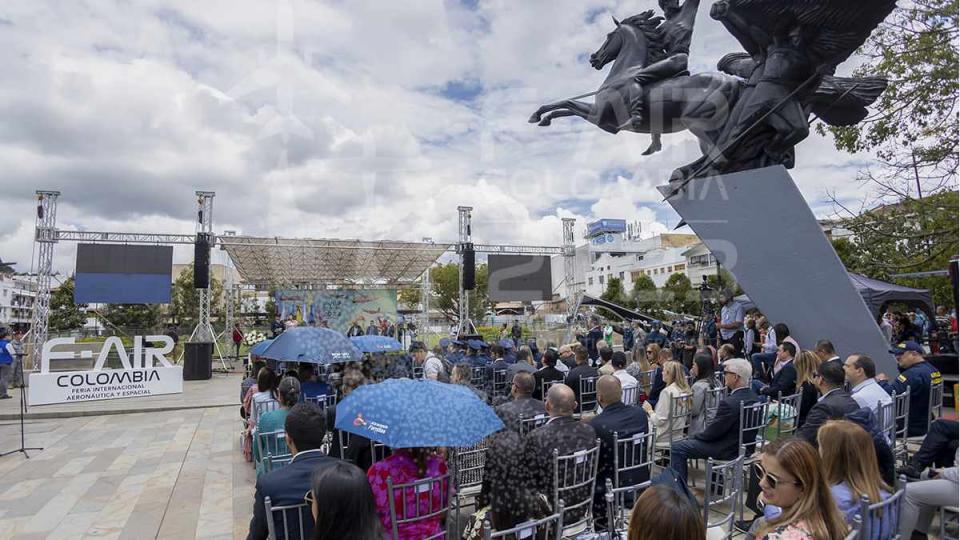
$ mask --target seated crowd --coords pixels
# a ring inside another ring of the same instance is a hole
[[[481,343],[448,342],[432,351],[414,341],[408,364],[399,371],[387,369],[394,376],[417,377],[466,386],[480,399],[492,405],[505,427],[483,441],[482,479],[470,505],[461,504],[468,491],[456,483],[458,448],[386,448],[380,456],[371,441],[335,430],[335,402],[372,378],[364,366],[349,366],[322,382],[308,366],[278,377],[272,368],[255,364],[255,376],[244,382],[242,411],[246,428],[244,451],[257,467],[257,485],[249,538],[266,538],[270,529],[284,530],[289,538],[481,538],[485,535],[558,515],[566,536],[586,530],[625,529],[628,539],[702,539],[711,526],[698,498],[687,488],[692,460],[741,461],[749,479],[743,487],[744,505],[758,515],[735,523],[748,539],[843,539],[856,527],[868,527],[873,538],[924,538],[938,507],[958,505],[957,421],[931,418],[931,390],[941,379],[914,342],[896,349],[900,374],[893,382],[878,374],[874,360],[860,353],[841,359],[827,339],[811,350],[802,349],[782,323],[771,326],[761,317],[754,332],[768,336],[747,360],[733,344],[697,349],[677,360],[654,332],[637,340],[633,351],[617,352],[604,341],[549,346],[540,354],[534,342],[518,348],[507,339],[489,348]],[[455,499],[457,514],[437,513],[428,519],[394,523],[402,506],[442,507]],[[919,450],[909,458],[904,444],[900,473],[912,481],[898,484],[891,430],[918,439]],[[651,447],[652,461],[625,470],[624,440]],[[885,415],[899,394],[909,402],[909,414],[900,428]],[[428,478],[451,479],[428,484],[429,489],[392,496],[389,487]],[[902,492],[896,517],[890,508],[863,516],[862,502],[881,503]],[[753,409],[764,412],[762,422],[742,426]],[[275,434],[276,446],[257,444],[260,434]],[[637,487],[616,500],[607,488]],[[595,468],[585,481],[581,471],[593,460]],[[310,506],[301,531],[297,515]],[[277,453],[286,454],[285,462],[270,463]],[[623,514],[609,513],[622,503]]]

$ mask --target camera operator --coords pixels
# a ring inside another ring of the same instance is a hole
[[[718,327],[720,331],[720,344],[731,344],[734,348],[737,355],[742,355],[744,331],[743,333],[744,311],[742,305],[734,300],[732,291],[727,288],[722,291],[719,296],[719,302],[721,306],[720,315],[720,323]]]

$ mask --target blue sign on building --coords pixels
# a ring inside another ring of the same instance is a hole
[[[623,233],[627,231],[626,220],[622,219],[601,219],[587,225],[587,237],[592,238],[601,235],[611,233]]]

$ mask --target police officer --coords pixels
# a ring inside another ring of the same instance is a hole
[[[878,374],[877,379],[885,390],[897,394],[903,394],[909,387],[910,397],[908,427],[908,436],[913,437],[926,435],[930,418],[929,402],[931,385],[941,383],[941,374],[935,367],[926,361],[922,355],[924,351],[921,345],[913,341],[907,341],[890,350],[896,355],[900,374],[895,380],[889,381],[885,374]]]
[[[508,364],[516,363],[517,360],[514,341],[511,339],[505,339],[501,340],[499,344],[504,350],[503,360]]]
[[[661,323],[658,319],[651,322],[651,330],[647,335],[644,341],[644,346],[654,343],[663,348],[667,342],[667,336],[661,329]]]

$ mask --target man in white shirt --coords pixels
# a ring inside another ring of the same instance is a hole
[[[638,380],[625,370],[628,362],[626,355],[621,351],[614,352],[610,363],[615,371],[611,374],[620,381],[622,392],[621,400],[627,405],[636,405],[638,396]]]
[[[414,341],[410,346],[410,352],[413,357],[415,364],[423,367],[423,373],[424,379],[435,380],[443,380],[447,377],[442,361],[435,355],[428,351],[424,343],[419,341]]]
[[[876,371],[875,363],[869,356],[862,354],[854,354],[847,357],[843,364],[846,379],[851,386],[851,397],[863,408],[869,408],[877,415],[878,403],[885,405],[892,402],[892,397],[875,381]]]

